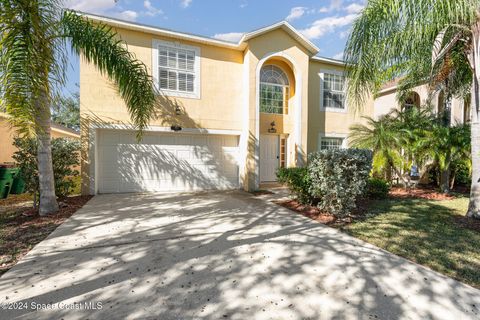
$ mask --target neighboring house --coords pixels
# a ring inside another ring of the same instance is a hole
[[[12,157],[14,153],[17,149],[13,145],[14,138],[16,135],[15,129],[13,128],[7,120],[8,116],[4,113],[0,113],[0,163],[10,163],[14,162]],[[63,137],[67,138],[80,139],[80,133],[64,126],[52,123],[51,128],[51,134],[52,138],[58,138]]]
[[[471,111],[470,102],[454,97],[449,101],[447,101],[443,91],[436,92],[433,96],[429,97],[430,93],[427,85],[421,85],[411,90],[412,91],[409,97],[402,103],[397,100],[397,81],[394,81],[382,87],[384,88],[378,93],[374,102],[374,118],[378,119],[381,116],[389,113],[393,110],[399,110],[411,107],[419,107],[430,104],[435,113],[443,112],[447,107],[449,110],[448,114],[451,125],[452,124],[468,123],[471,118]]]
[[[134,55],[146,64],[162,94],[160,106],[141,142],[137,143],[125,105],[110,82],[93,66],[80,59],[80,95],[82,134],[85,148],[82,157],[83,193],[106,193],[197,190],[242,188],[246,190],[257,190],[261,183],[275,181],[277,168],[302,165],[306,163],[307,154],[325,148],[338,148],[347,145],[346,137],[352,124],[364,121],[363,116],[373,116],[373,99],[357,111],[346,103],[344,89],[345,79],[343,74],[344,64],[340,61],[317,57],[319,49],[285,21],[245,34],[238,44],[94,15],[85,14],[86,18],[112,26]]]

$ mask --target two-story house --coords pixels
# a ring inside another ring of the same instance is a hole
[[[85,18],[112,26],[134,55],[145,63],[161,93],[158,109],[142,140],[138,143],[125,106],[112,84],[93,66],[82,60],[80,64],[80,92],[83,148],[82,157],[83,192],[91,194],[102,193],[131,192],[184,191],[217,189],[235,189],[256,190],[262,183],[275,181],[277,168],[303,165],[306,161],[307,155],[319,149],[345,147],[350,125],[364,121],[361,116],[374,116],[373,98],[360,111],[350,107],[345,98],[344,64],[340,61],[318,57],[319,48],[285,21],[247,33],[236,43],[103,17],[85,14]]]

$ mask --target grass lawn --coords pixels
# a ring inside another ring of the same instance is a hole
[[[374,201],[369,208],[369,214],[365,220],[354,222],[341,228],[351,235],[382,248],[388,251],[416,262],[451,277],[476,287],[480,289],[480,232],[462,227],[457,221],[465,214],[469,199],[465,197],[459,197],[452,200],[444,200],[440,201],[420,199],[399,199],[392,198]]]

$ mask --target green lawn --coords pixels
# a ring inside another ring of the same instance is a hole
[[[416,199],[389,199],[374,202],[369,210],[369,215],[366,220],[353,223],[345,227],[345,231],[354,236],[384,249],[395,254],[399,255],[478,288],[480,288],[480,232],[461,227],[454,222],[455,216],[464,215],[468,204],[468,198],[461,197],[453,200],[435,201]]]

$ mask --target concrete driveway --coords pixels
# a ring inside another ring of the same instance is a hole
[[[213,193],[176,195],[104,195],[96,197],[35,248],[16,266],[0,279],[0,296],[3,308],[7,301],[18,310],[0,310],[0,319],[239,319],[243,320],[258,319],[479,319],[480,291],[412,263],[275,205],[242,192]]]

